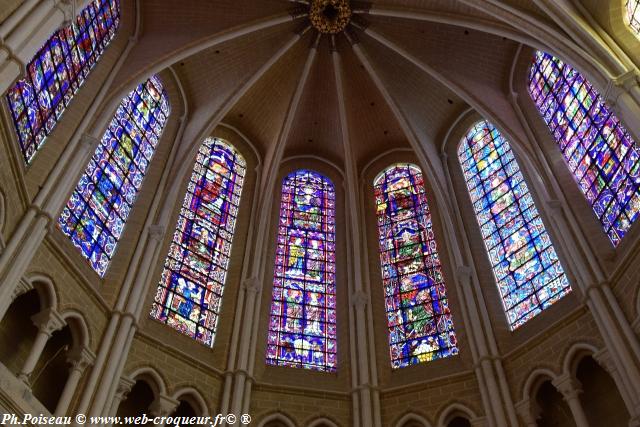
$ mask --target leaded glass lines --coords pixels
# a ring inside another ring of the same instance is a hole
[[[58,225],[101,277],[105,274],[136,198],[169,114],[169,101],[159,78],[154,76],[139,85],[123,99],[69,200],[58,221]]]
[[[598,92],[579,72],[552,55],[537,51],[530,71],[529,90],[531,96],[552,133],[571,171],[613,245],[618,246],[640,213],[640,148],[619,120],[606,105]]]
[[[469,192],[506,314],[512,330],[519,327],[567,294],[571,288],[533,199],[508,142],[492,124],[485,120],[474,125],[460,143],[458,154]]]
[[[283,179],[275,265],[274,284],[267,345],[267,364],[333,372],[337,370],[337,354],[335,259],[335,196],[334,187],[330,180],[314,171],[302,169],[294,172]]]
[[[200,147],[182,207],[151,312],[151,317],[172,327],[182,333],[209,347],[214,343],[231,251],[233,237],[246,170],[246,161],[231,145],[217,138],[207,138]]]
[[[388,325],[391,362],[393,369],[451,356],[458,353],[457,340],[450,311],[429,209],[425,192],[422,173],[418,167],[408,164],[396,164],[383,171],[374,182],[374,188],[379,236],[380,256],[383,284],[385,291],[385,303]]]
[[[640,0],[627,0],[626,4],[626,8],[627,18],[629,25],[632,30],[636,35],[640,35]]]
[[[50,37],[27,65],[27,75],[16,83],[7,91],[7,99],[25,161],[29,163],[53,129],[76,93],[81,86],[116,33],[120,19],[120,11],[119,0],[94,0],[85,7],[71,24],[58,30]]]

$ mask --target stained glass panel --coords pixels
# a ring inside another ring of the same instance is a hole
[[[395,164],[384,171],[374,180],[374,187],[379,237],[380,256],[388,325],[391,362],[393,368],[399,368],[458,354],[457,341],[443,277],[421,170],[416,166],[408,164]]]
[[[169,104],[167,95],[159,78],[155,76],[140,84],[122,100],[100,143],[62,213],[57,224],[101,277],[105,274],[136,198],[169,114]]]
[[[55,32],[27,65],[27,75],[15,83],[7,92],[7,99],[25,161],[29,163],[53,129],[76,93],[85,80],[116,33],[120,19],[120,11],[119,0],[93,0],[83,9],[73,22]]]
[[[516,329],[570,292],[571,288],[533,199],[508,142],[492,124],[486,121],[481,121],[472,127],[459,146],[458,157],[463,169],[466,182],[504,307],[511,329]]]
[[[626,5],[627,18],[630,26],[633,31],[638,35],[640,35],[640,0],[627,0]]]
[[[295,367],[321,371],[334,372],[337,368],[336,295],[335,270],[335,194],[333,185],[329,179],[311,170],[299,170],[284,178],[282,190],[275,265],[274,284],[267,345],[267,363],[273,365]]]
[[[580,73],[559,59],[543,52],[536,52],[530,72],[529,92],[558,144],[571,171],[614,246],[618,246],[640,213],[640,148],[619,120],[606,105],[598,92]]]
[[[181,210],[171,246],[166,261],[151,313],[151,317],[164,323],[208,346],[212,346],[214,342],[226,276],[228,268],[234,231],[246,168],[245,160],[232,146],[217,138],[208,138],[199,149],[196,162]]]

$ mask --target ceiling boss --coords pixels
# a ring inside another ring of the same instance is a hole
[[[310,6],[310,10],[309,14],[311,23],[320,33],[327,34],[336,34],[344,30],[350,20],[352,13],[348,0],[312,0]]]

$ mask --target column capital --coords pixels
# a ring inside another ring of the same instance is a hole
[[[51,308],[42,311],[38,313],[31,317],[31,319],[36,327],[42,332],[49,336],[54,332],[61,329],[66,325],[65,321],[55,309]]]
[[[61,25],[62,27],[70,25],[74,17],[74,4],[75,0],[58,0],[55,7],[59,9],[63,13],[64,19]]]
[[[615,364],[612,357],[610,353],[606,347],[605,347],[600,350],[592,354],[593,359],[604,369],[610,374],[613,375],[613,373],[617,371]]]
[[[260,292],[262,289],[262,285],[260,281],[257,277],[253,276],[248,278],[244,279],[242,283],[243,287],[247,292],[256,294]]]
[[[360,308],[365,307],[369,300],[369,297],[367,293],[362,290],[358,290],[354,292],[353,292],[351,296],[351,301],[354,306],[358,308]]]
[[[565,400],[576,399],[582,391],[581,384],[578,380],[567,374],[558,377],[552,381],[552,385],[562,394]]]
[[[459,282],[465,282],[465,284],[467,284],[471,282],[473,270],[469,266],[465,265],[459,265],[456,269],[456,276]]]
[[[526,427],[537,427],[537,423],[536,421],[539,417],[540,411],[535,402],[533,402],[529,399],[524,399],[514,405],[517,412]]]
[[[164,235],[164,227],[158,224],[155,224],[148,226],[148,231],[149,239],[155,242],[160,242],[162,239]]]
[[[95,360],[96,356],[89,348],[83,347],[79,349],[70,353],[67,360],[72,366],[71,370],[77,370],[82,373],[87,367],[92,366]]]
[[[470,423],[471,427],[487,427],[487,421],[486,417],[477,417],[471,420],[470,419]]]
[[[125,377],[121,377],[118,383],[117,390],[116,388],[115,398],[121,401],[125,399],[135,384],[135,381]]]
[[[100,142],[99,138],[96,137],[88,133],[83,133],[80,138],[80,142],[79,147],[80,145],[81,150],[87,152],[97,147]]]
[[[165,395],[160,394],[154,401],[150,406],[149,410],[152,415],[161,417],[171,415],[178,406],[180,402],[177,400],[172,398]]]

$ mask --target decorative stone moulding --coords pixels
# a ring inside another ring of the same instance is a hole
[[[336,34],[344,30],[349,22],[352,14],[348,0],[311,0],[309,16],[312,24],[320,33],[327,34]]]

